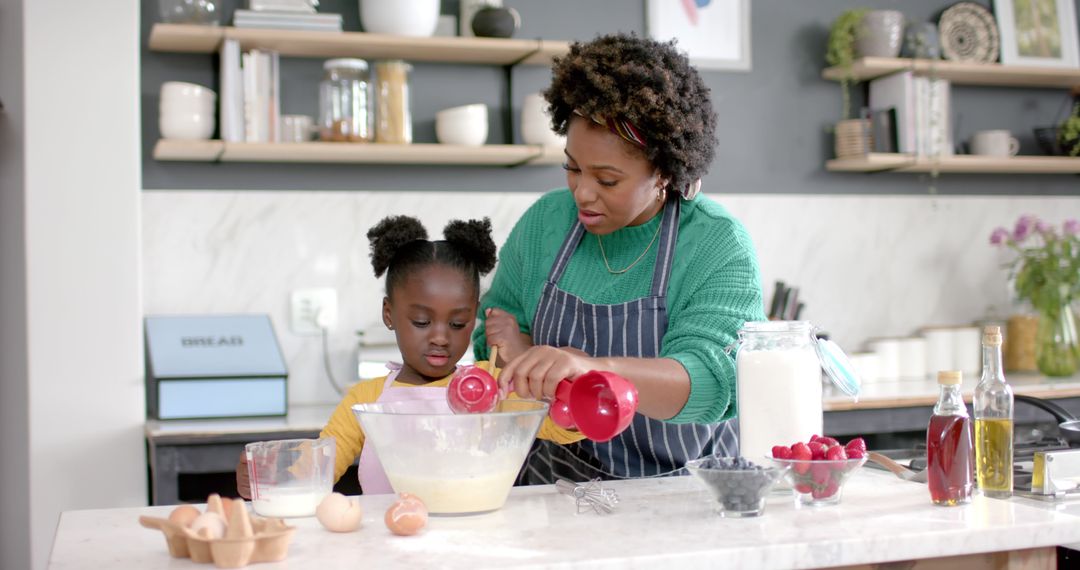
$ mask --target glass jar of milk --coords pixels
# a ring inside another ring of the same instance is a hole
[[[738,420],[740,455],[758,462],[771,455],[772,446],[808,441],[813,434],[823,435],[822,370],[823,363],[833,377],[837,371],[847,379],[836,381],[846,393],[858,392],[858,380],[842,352],[835,344],[817,339],[812,324],[805,321],[765,321],[761,322],[746,322],[739,332],[738,350],[736,358]]]

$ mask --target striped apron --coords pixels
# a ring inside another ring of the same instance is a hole
[[[594,357],[658,357],[667,327],[666,298],[679,224],[680,198],[674,194],[665,205],[660,231],[659,242],[650,295],[619,304],[609,305],[590,304],[558,287],[558,283],[586,231],[579,220],[567,235],[544,285],[532,327],[533,344],[577,348]],[[736,423],[731,421],[709,424],[678,424],[652,419],[636,413],[633,420],[626,430],[609,442],[599,443],[588,440],[562,446],[542,439],[535,442],[518,479],[518,484],[553,484],[558,477],[582,482],[597,477],[604,479],[663,476],[681,473],[685,461],[714,453],[729,456],[737,455]]]

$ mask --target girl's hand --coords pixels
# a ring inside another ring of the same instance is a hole
[[[522,354],[532,346],[531,337],[521,332],[517,321],[513,314],[498,308],[490,308],[485,310],[486,321],[485,326],[485,332],[488,346],[499,346],[499,358],[504,364],[513,360]],[[497,367],[500,363],[494,363]]]
[[[244,450],[241,450],[239,461],[236,468],[236,474],[237,492],[242,498],[250,500],[251,496],[250,483],[246,454]]]
[[[502,369],[498,379],[501,394],[505,396],[511,389],[524,399],[553,399],[557,385],[564,379],[573,379],[595,368],[594,360],[582,351],[571,348],[558,348],[542,345],[529,348],[520,356],[514,359]]]

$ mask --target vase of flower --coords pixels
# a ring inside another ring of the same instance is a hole
[[[1074,219],[1066,220],[1059,228],[1044,222],[1033,216],[1026,215],[1020,217],[1011,233],[1007,228],[996,228],[990,237],[991,244],[1007,247],[1015,252],[1015,259],[1008,264],[1015,293],[1019,298],[1030,302],[1040,316],[1035,337],[1035,359],[1039,371],[1048,376],[1070,376],[1080,370],[1080,338],[1071,304],[1074,299],[1080,298],[1080,222]]]
[[[1069,303],[1064,303],[1055,310],[1040,310],[1039,321],[1036,334],[1035,355],[1039,371],[1048,376],[1072,376],[1080,367],[1080,341],[1074,315]]]

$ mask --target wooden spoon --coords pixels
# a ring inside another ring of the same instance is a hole
[[[908,481],[919,483],[926,483],[928,475],[926,469],[916,472],[898,463],[892,459],[877,452],[869,451],[867,453],[868,459],[882,466],[902,479]]]

